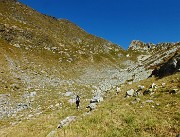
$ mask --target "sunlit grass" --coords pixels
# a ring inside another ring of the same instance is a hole
[[[180,111],[179,113],[180,101],[180,95],[178,94],[174,95],[170,95],[169,93],[161,91],[159,86],[159,91],[152,96],[140,96],[141,102],[134,104],[129,103],[136,98],[132,98],[124,99],[124,92],[117,96],[112,92],[109,96],[103,103],[98,106],[98,110],[94,111],[91,115],[88,115],[81,120],[74,123],[69,127],[65,128],[66,132],[65,136],[86,136],[93,137],[91,136],[108,137],[106,136],[112,137],[116,137],[123,136],[127,137],[162,136],[175,136],[180,131],[179,120]],[[130,86],[130,88],[135,87],[139,84],[150,86],[154,82],[160,85],[160,83],[164,82],[168,82],[179,77],[179,74],[175,74],[177,75],[167,77],[156,81],[152,78],[146,81],[146,80],[143,81]],[[143,105],[142,102],[151,98],[155,103],[147,103]],[[171,84],[167,83],[166,88],[173,88]],[[178,81],[173,83],[175,89],[178,85]],[[58,130],[59,136],[64,130]],[[157,93],[160,96],[156,96]]]

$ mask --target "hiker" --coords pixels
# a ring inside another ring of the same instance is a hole
[[[80,98],[77,94],[76,99],[76,108],[79,109]]]

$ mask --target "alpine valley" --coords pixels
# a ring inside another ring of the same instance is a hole
[[[75,24],[65,19],[60,19],[42,14],[27,6],[15,0],[0,0],[0,136],[3,137],[92,137],[148,137],[153,136],[162,137],[174,137],[180,133],[180,42],[172,43],[162,43],[156,44],[148,43],[144,43],[138,40],[133,40],[129,46],[128,50],[125,50],[118,45],[104,39],[90,34]],[[76,95],[80,95],[80,110],[76,109],[75,102]],[[90,108],[90,112],[87,108]]]

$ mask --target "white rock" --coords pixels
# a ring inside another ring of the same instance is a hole
[[[143,89],[146,87],[139,85],[138,84],[138,88],[142,90]]]
[[[121,91],[120,87],[117,87],[116,89],[116,93],[117,95],[120,91],[121,93]]]
[[[103,97],[102,97],[98,95],[94,96],[90,101],[90,103],[97,103],[103,101]]]
[[[67,117],[61,121],[59,125],[58,124],[58,128],[61,128],[68,125],[73,121],[75,121],[76,117],[77,116],[69,116]]]
[[[154,103],[154,101],[152,100],[146,100],[145,103]]]
[[[133,96],[135,91],[133,90],[135,89],[130,89],[132,90],[129,90],[125,93],[129,96]]]
[[[96,103],[91,103],[86,107],[90,109],[90,111],[91,111],[96,108]]]
[[[69,91],[65,93],[64,96],[69,96],[74,95],[72,94],[74,93]]]
[[[35,90],[34,92],[32,92],[30,93],[30,97],[34,97],[36,94]]]
[[[53,137],[57,132],[58,131],[54,130],[50,132],[46,137]]]
[[[164,83],[162,83],[162,87],[165,87],[166,84]]]
[[[56,106],[54,107],[60,107],[60,104],[58,103],[54,105]]]
[[[151,88],[157,88],[156,84],[154,82],[151,86]]]

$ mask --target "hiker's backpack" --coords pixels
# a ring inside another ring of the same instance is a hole
[[[76,98],[76,102],[80,102],[80,99],[78,95]]]

